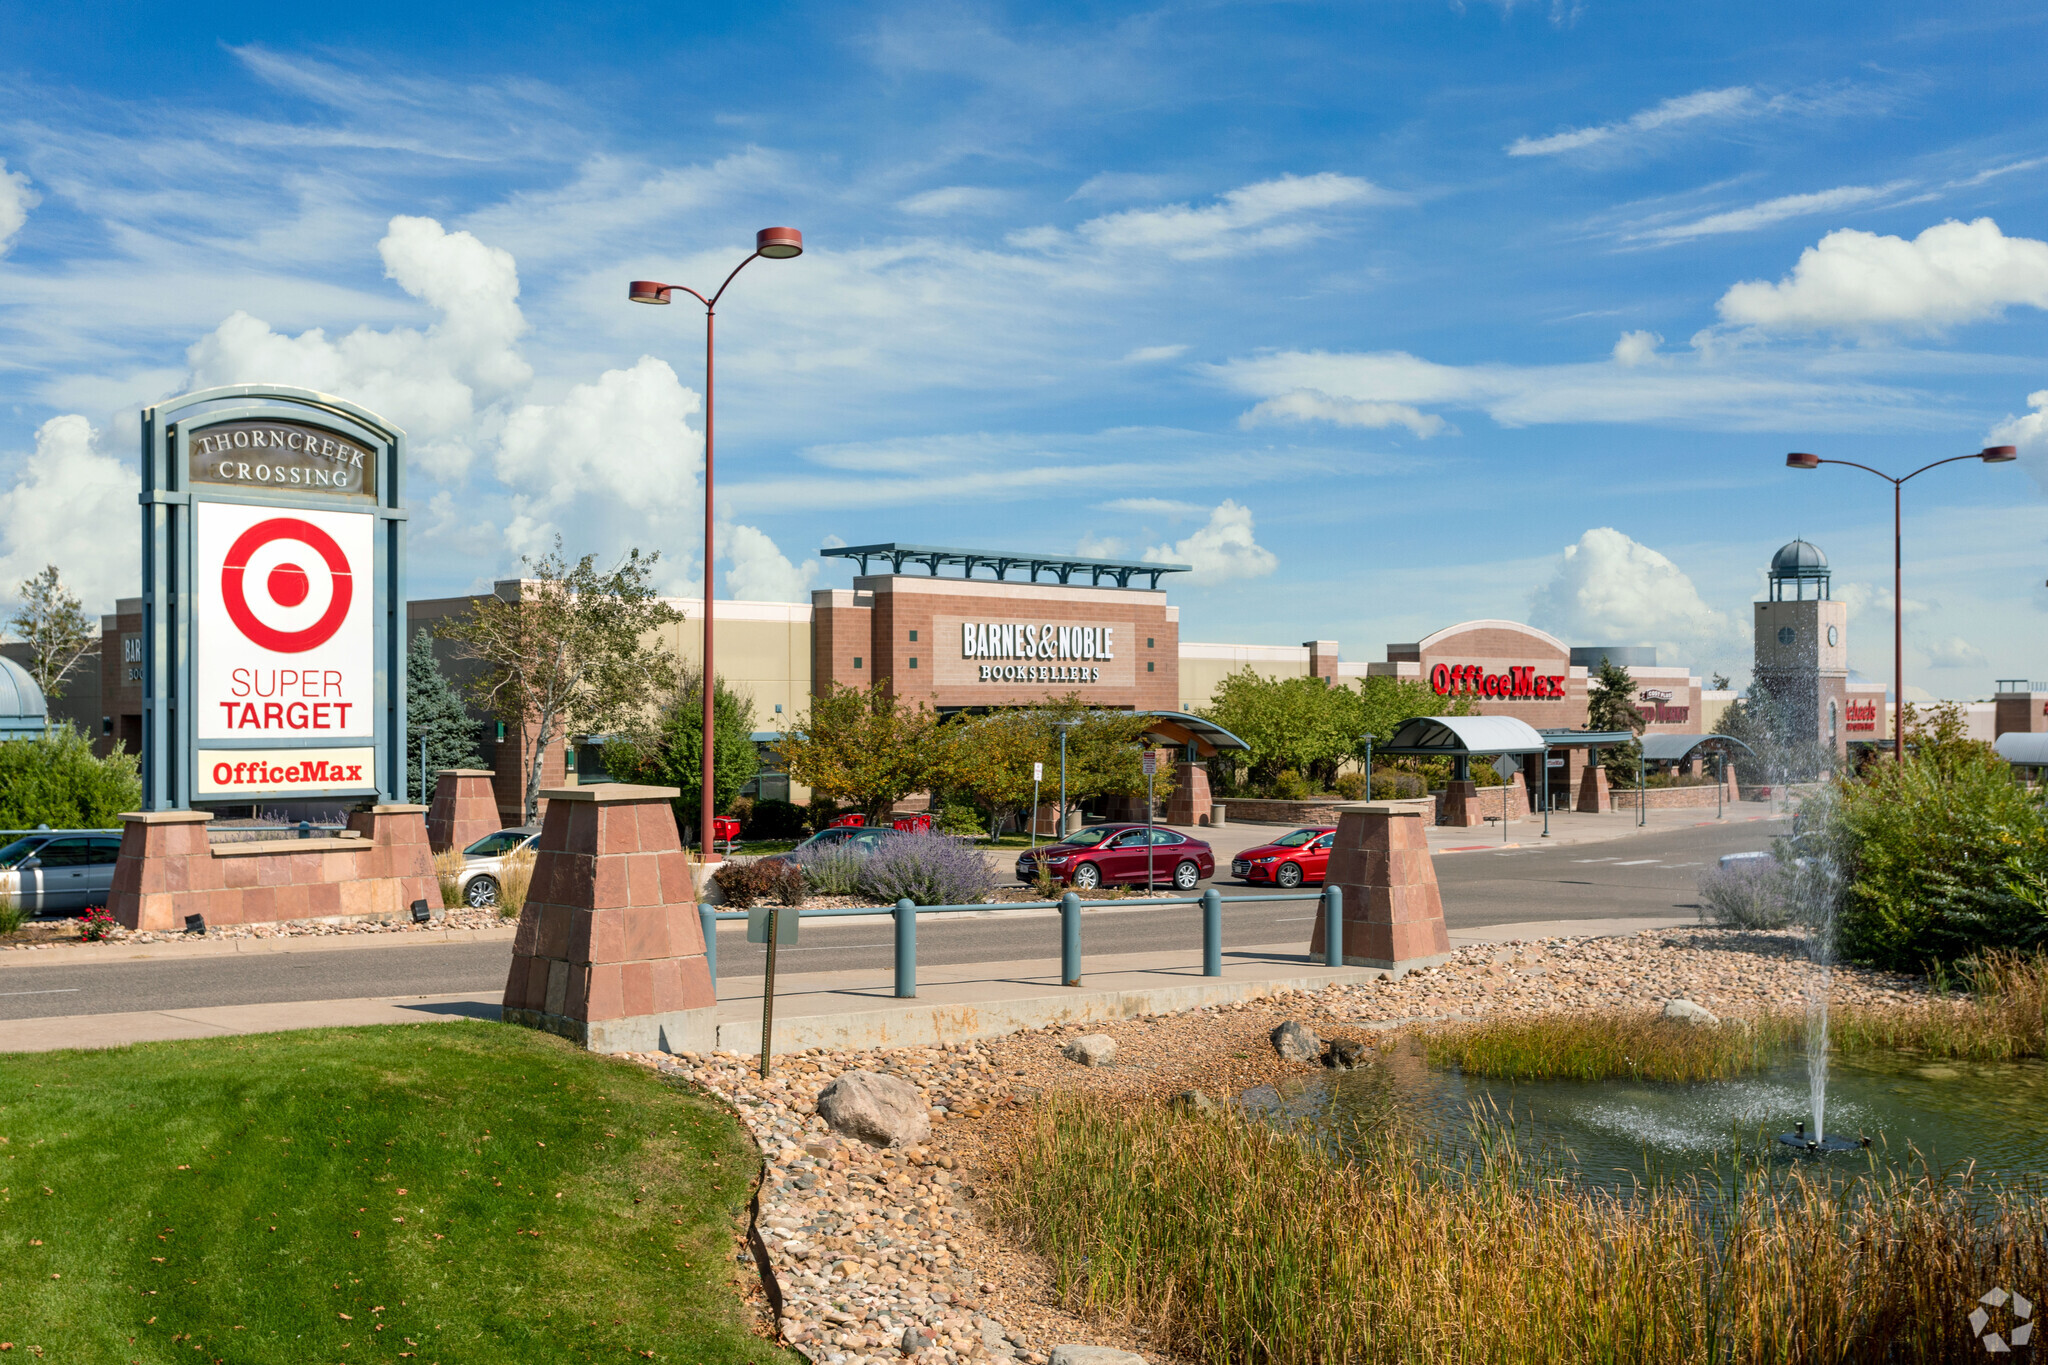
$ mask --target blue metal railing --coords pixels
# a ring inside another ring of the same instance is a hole
[[[894,916],[894,993],[897,998],[917,997],[917,919],[920,914],[965,913],[1025,909],[1058,909],[1061,921],[1061,980],[1066,987],[1079,987],[1082,977],[1081,898],[1070,891],[1056,901],[994,904],[918,906],[906,898],[892,907],[844,907],[777,911],[814,919],[884,915]],[[1202,908],[1203,976],[1222,976],[1222,908],[1225,903],[1311,901],[1321,902],[1324,934],[1324,966],[1342,966],[1342,899],[1339,887],[1327,886],[1321,890],[1267,895],[1225,896],[1212,887],[1195,896],[1157,897],[1115,902],[1122,908],[1157,908],[1198,905]],[[746,911],[722,911],[715,905],[700,903],[698,907],[709,973],[715,994],[717,983],[716,923],[748,920]]]

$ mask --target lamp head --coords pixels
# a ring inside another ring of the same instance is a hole
[[[1810,470],[1817,468],[1821,462],[1821,458],[1815,454],[1796,452],[1786,455],[1786,463],[1787,467]]]
[[[635,303],[665,305],[670,303],[670,294],[674,286],[666,285],[659,282],[641,280],[631,282],[629,286],[629,299]]]
[[[787,227],[769,227],[757,232],[757,254],[770,259],[788,259],[801,255],[804,249],[801,231]]]
[[[2016,447],[2009,445],[2001,445],[1984,447],[1980,457],[1985,463],[2001,463],[2014,461],[2017,455]]]

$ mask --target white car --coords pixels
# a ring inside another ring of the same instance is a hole
[[[499,874],[505,857],[520,849],[533,850],[542,828],[535,825],[501,830],[484,837],[463,850],[465,864],[458,881],[458,897],[465,906],[480,908],[498,905],[500,893]]]

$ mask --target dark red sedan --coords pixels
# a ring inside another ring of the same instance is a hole
[[[1267,844],[1245,850],[1232,859],[1232,875],[1249,883],[1267,883],[1286,888],[1298,887],[1305,882],[1323,883],[1336,827],[1304,827]]]
[[[1143,824],[1103,824],[1085,828],[1020,856],[1015,870],[1020,882],[1034,881],[1041,865],[1059,882],[1083,889],[1114,883],[1147,883],[1148,872],[1152,881],[1164,881],[1181,891],[1193,890],[1216,869],[1211,845],[1173,830],[1154,826],[1149,833]]]

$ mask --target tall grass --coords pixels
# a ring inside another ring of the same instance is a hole
[[[444,908],[453,908],[460,905],[460,875],[464,868],[466,860],[460,849],[451,848],[435,854],[433,862],[441,901]]]
[[[1944,1059],[1998,1061],[2048,1056],[2048,955],[1992,951],[1958,965],[1967,994],[1960,998],[1936,998],[1887,1007],[1836,1007],[1830,1024],[1835,1049],[1844,1052],[1907,1051]]]
[[[530,847],[522,847],[502,857],[497,877],[500,889],[497,905],[501,917],[515,917],[521,912],[530,886],[536,855]]]
[[[1729,1079],[1773,1064],[1803,1035],[1803,1022],[1786,1015],[1768,1015],[1752,1020],[1727,1020],[1711,1028],[1653,1015],[1586,1015],[1561,1013],[1456,1026],[1425,1036],[1424,1052],[1432,1067],[1457,1068],[1470,1075],[1518,1081],[1564,1080],[1597,1081],[1616,1079],[1682,1082]]]
[[[0,934],[10,934],[20,930],[24,916],[17,898],[11,891],[0,890]]]
[[[2048,1271],[2048,1200],[2032,1193],[1980,1197],[1974,1215],[1966,1190],[1935,1180],[1880,1176],[1838,1187],[1800,1177],[1750,1177],[1708,1216],[1695,1189],[1650,1186],[1622,1196],[1547,1178],[1501,1140],[1464,1168],[1446,1173],[1417,1145],[1384,1135],[1354,1144],[1361,1157],[1348,1163],[1236,1113],[1205,1118],[1093,1096],[1048,1100],[1025,1119],[991,1189],[1000,1216],[1050,1262],[1067,1307],[1146,1326],[1164,1349],[1204,1362],[1263,1365],[1446,1361],[1483,1365],[1589,1361],[1761,1365],[1765,1362],[1960,1361],[1983,1355],[1964,1317],[1991,1285],[2039,1285]]]

